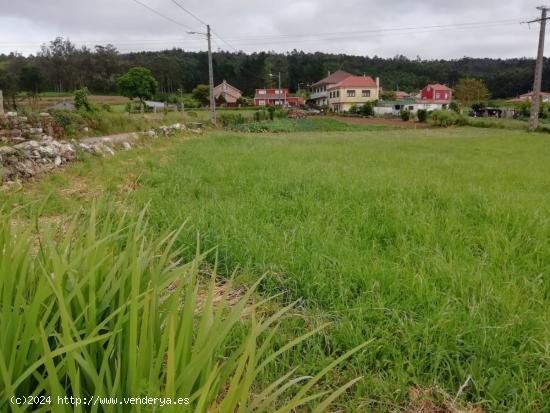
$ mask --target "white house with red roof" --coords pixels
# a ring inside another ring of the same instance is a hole
[[[374,79],[369,76],[350,76],[333,85],[327,87],[328,95],[327,99],[330,110],[334,112],[347,112],[354,106],[361,106],[368,102],[373,102],[379,100],[380,94],[380,82],[379,78]]]
[[[342,70],[339,70],[333,73],[328,72],[328,76],[310,86],[311,95],[309,99],[313,101],[313,103],[319,106],[328,106],[328,89],[333,86],[341,82],[347,78],[352,76],[351,74]]]

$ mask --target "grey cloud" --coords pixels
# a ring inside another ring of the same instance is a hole
[[[215,30],[237,48],[250,52],[262,50],[288,51],[295,49],[309,51],[377,55],[386,57],[401,54],[411,57],[440,58],[533,56],[536,50],[537,28],[518,24],[524,19],[536,17],[539,0],[513,0],[505,2],[498,0],[463,0],[455,2],[436,0],[419,0],[412,2],[401,0],[268,0],[178,0],[186,7],[212,24]],[[0,0],[0,53],[18,50],[24,53],[36,52],[41,44],[59,36],[69,37],[78,44],[113,43],[122,51],[169,48],[175,46],[193,50],[204,49],[204,40],[186,35],[184,28],[165,20],[130,0]],[[342,37],[325,34],[334,33],[494,21],[515,20],[507,24],[457,30],[419,29],[404,33],[400,32],[366,33]],[[194,29],[199,29],[201,25],[175,6],[170,0],[140,0],[149,6]],[[217,39],[216,46],[227,49],[226,45]],[[287,36],[269,39],[265,36]],[[303,34],[314,34],[304,38]]]

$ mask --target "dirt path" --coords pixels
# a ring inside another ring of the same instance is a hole
[[[426,123],[411,122],[405,122],[399,119],[375,118],[364,118],[354,117],[338,116],[334,118],[342,122],[350,124],[365,125],[369,125],[390,126],[395,128],[418,129],[423,129],[430,128],[430,125]]]

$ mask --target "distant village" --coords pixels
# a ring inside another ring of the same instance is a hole
[[[427,85],[417,93],[413,94],[398,90],[385,93],[380,84],[380,78],[373,78],[367,75],[357,76],[341,70],[332,73],[328,72],[326,77],[308,86],[309,97],[297,96],[291,96],[288,88],[262,88],[256,89],[253,103],[254,107],[288,107],[313,108],[313,110],[325,109],[334,113],[342,113],[353,112],[355,108],[362,106],[368,103],[373,104],[374,116],[399,116],[402,110],[407,110],[414,114],[423,109],[429,112],[437,110],[447,110],[453,100],[453,89],[446,85],[436,83]],[[214,94],[217,102],[223,102],[221,106],[226,107],[238,107],[243,95],[241,91],[224,80],[221,84],[215,87]],[[501,108],[483,107],[473,112],[472,116],[501,117],[513,117],[517,111],[513,107]],[[510,100],[510,103],[530,102],[533,94],[529,92]],[[542,92],[540,96],[544,103],[550,103],[550,93]],[[383,98],[384,94],[390,98]],[[152,108],[155,103],[150,102]]]

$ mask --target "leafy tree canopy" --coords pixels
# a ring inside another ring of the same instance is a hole
[[[486,85],[482,80],[473,78],[466,78],[460,80],[457,84],[455,88],[455,97],[461,104],[465,106],[469,106],[475,102],[487,102],[490,96],[489,90]]]
[[[125,96],[131,99],[138,98],[143,103],[146,99],[150,99],[156,92],[158,84],[149,69],[141,67],[133,67],[125,74],[118,78],[117,83],[120,93]]]
[[[204,85],[203,84],[199,85],[193,89],[192,94],[193,98],[197,101],[202,105],[208,105],[210,102],[210,89],[208,85]]]

